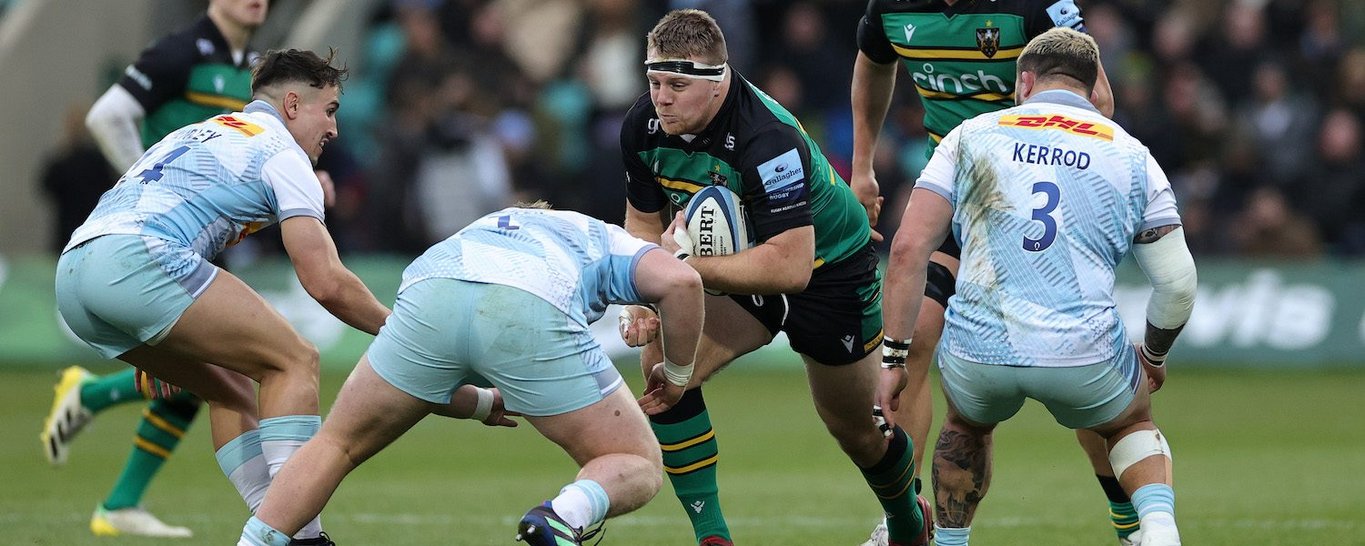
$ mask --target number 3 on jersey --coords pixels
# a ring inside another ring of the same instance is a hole
[[[1043,236],[1038,239],[1032,239],[1026,236],[1023,240],[1023,250],[1035,252],[1049,248],[1054,241],[1057,233],[1057,225],[1056,220],[1051,214],[1059,204],[1060,194],[1058,186],[1051,182],[1036,182],[1031,189],[1034,195],[1041,193],[1045,198],[1043,204],[1032,211],[1032,220],[1039,222],[1043,225],[1044,231]]]
[[[144,170],[136,175],[142,179],[141,183],[146,184],[158,181],[163,177],[162,169],[169,163],[185,153],[189,150],[189,146],[181,146],[172,150],[150,168]]]

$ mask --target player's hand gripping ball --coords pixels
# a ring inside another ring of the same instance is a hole
[[[698,256],[721,256],[735,254],[752,246],[752,240],[749,234],[745,212],[738,195],[723,186],[709,186],[702,189],[692,196],[684,212],[688,236],[691,243],[691,254]]]

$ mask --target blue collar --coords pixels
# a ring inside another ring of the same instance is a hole
[[[1058,104],[1080,108],[1099,113],[1096,107],[1085,98],[1072,91],[1061,89],[1052,89],[1039,92],[1024,101],[1025,104],[1033,103],[1037,102],[1042,103]]]
[[[265,113],[274,117],[282,123],[284,122],[283,116],[271,105],[267,102],[257,99],[247,104],[243,110],[244,113]]]

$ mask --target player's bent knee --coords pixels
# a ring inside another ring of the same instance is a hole
[[[842,421],[833,421],[826,423],[826,428],[846,454],[856,458],[880,452],[885,443],[885,437],[876,426],[874,422],[869,419],[865,426]]]
[[[304,374],[316,377],[320,372],[320,353],[316,346],[300,337],[297,341],[277,355],[275,361],[268,363],[271,372],[278,372]]]
[[[1109,460],[1115,476],[1121,479],[1123,474],[1128,468],[1149,457],[1160,455],[1171,459],[1170,447],[1162,433],[1157,429],[1135,431],[1123,437],[1110,449]]]

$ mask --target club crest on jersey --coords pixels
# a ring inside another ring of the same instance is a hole
[[[728,178],[718,172],[712,171],[709,175],[711,183],[715,186],[728,187]]]
[[[1000,28],[988,26],[983,28],[976,29],[976,39],[979,50],[988,58],[992,58],[999,50],[1000,36]]]

